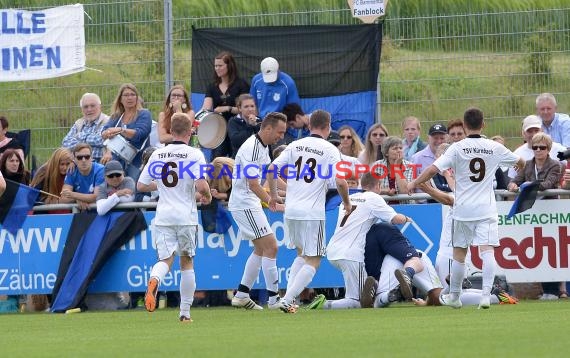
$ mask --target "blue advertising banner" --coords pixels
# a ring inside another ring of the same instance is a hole
[[[0,295],[13,294],[48,293],[53,290],[60,259],[72,219],[72,214],[30,215],[14,237],[4,229],[0,230]],[[198,235],[198,247],[195,263],[197,286],[198,290],[230,289],[236,288],[240,281],[245,263],[254,248],[250,241],[239,240],[236,223],[223,235],[204,232],[200,225]],[[121,291],[140,292],[145,290],[152,266],[156,261],[156,254],[149,228],[133,238],[108,261],[90,287],[89,292],[114,292]],[[424,204],[422,205],[401,205],[394,207],[398,211],[413,218],[414,222],[401,226],[401,230],[417,248],[423,250],[434,260],[437,250],[441,229],[441,204]],[[266,211],[273,230],[278,240],[279,250],[277,261],[279,273],[280,287],[286,288],[288,269],[296,254],[294,250],[287,249],[284,234],[282,214]],[[343,287],[343,281],[341,272],[333,268],[325,258],[312,283],[311,287]],[[162,283],[161,290],[178,290],[180,271],[177,263],[172,271]],[[326,236],[331,238],[337,219],[337,210],[327,212]],[[154,216],[154,212],[145,212],[145,217],[150,227]],[[264,283],[261,275],[254,288],[264,288]]]

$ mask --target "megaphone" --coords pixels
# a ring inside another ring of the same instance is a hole
[[[227,126],[225,118],[218,113],[206,110],[201,110],[195,115],[195,120],[199,122],[197,133],[198,140],[201,147],[211,149],[218,147],[225,139],[227,132]]]

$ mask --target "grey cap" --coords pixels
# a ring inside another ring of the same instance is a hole
[[[119,162],[115,160],[111,160],[105,164],[105,172],[104,170],[105,175],[107,175],[117,173],[124,174],[124,172],[123,168]]]

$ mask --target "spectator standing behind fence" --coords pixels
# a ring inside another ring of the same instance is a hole
[[[30,185],[35,188],[51,195],[40,193],[39,200],[45,204],[59,204],[60,200],[59,196],[63,188],[64,180],[70,166],[73,166],[73,156],[70,150],[66,148],[57,148],[45,164],[40,167],[36,172],[32,180]],[[49,211],[49,213],[69,213],[69,210],[55,210],[53,211]]]
[[[435,124],[430,127],[428,134],[428,145],[423,149],[419,151],[413,155],[411,161],[417,165],[418,175],[427,168],[435,161],[436,157],[435,153],[439,145],[445,142],[447,134],[447,129],[444,125],[440,124]]]
[[[257,115],[257,109],[253,97],[249,94],[241,94],[237,99],[236,103],[239,113],[228,121],[228,135],[230,139],[232,149],[231,156],[234,159],[238,151],[241,146],[250,136],[259,132],[261,120]]]
[[[172,267],[175,253],[180,257],[180,301],[179,320],[183,323],[188,323],[192,321],[190,311],[196,287],[196,282],[193,258],[196,252],[198,225],[198,215],[195,194],[197,189],[201,196],[201,204],[209,204],[211,200],[210,189],[200,169],[206,164],[204,156],[201,151],[187,145],[192,134],[192,122],[187,114],[177,113],[172,116],[171,127],[172,143],[165,147],[157,149],[151,156],[148,163],[143,170],[137,184],[137,190],[146,192],[159,190],[159,197],[152,235],[157,250],[158,260],[153,266],[150,275],[145,296],[145,308],[152,313],[157,307],[157,295],[159,286]],[[156,165],[163,161],[163,157],[179,158],[178,168],[184,166],[189,168],[191,175],[184,175],[167,163],[164,170],[169,170],[169,177],[156,177]]]
[[[104,182],[104,166],[98,163],[94,163],[91,159],[92,150],[89,144],[85,143],[80,143],[74,147],[73,152],[75,165],[74,170],[66,174],[62,191],[60,195],[60,203],[77,203],[81,210],[87,210],[90,203],[96,202],[95,188]]]
[[[347,125],[339,127],[338,132],[340,139],[340,144],[339,148],[342,154],[351,157],[358,158],[359,154],[363,149],[363,145],[358,135],[353,128]]]
[[[283,139],[275,145],[288,144],[295,140],[306,137],[310,135],[309,124],[309,116],[305,114],[301,106],[297,103],[290,103],[285,106],[281,112],[286,115],[287,119],[287,130],[285,134]]]
[[[382,148],[383,142],[389,135],[387,128],[382,124],[378,123],[371,126],[367,132],[366,139],[364,145],[364,150],[358,154],[358,159],[361,163],[370,165],[375,162],[379,160],[384,159]]]
[[[86,143],[90,144],[93,150],[93,162],[99,162],[103,155],[104,147],[103,140],[101,133],[109,118],[106,114],[102,113],[100,97],[94,93],[84,93],[79,102],[83,117],[76,120],[72,127],[62,141],[62,147],[71,149],[79,143]]]
[[[566,114],[560,113],[556,113],[557,107],[557,103],[555,97],[549,93],[543,93],[536,98],[536,107],[537,115],[541,118],[543,131],[549,135],[554,142],[560,143],[566,147],[570,147],[570,117]]]
[[[16,149],[19,153],[21,158],[25,158],[22,144],[16,139],[7,137],[6,134],[8,132],[9,124],[8,119],[4,116],[0,116],[0,159],[4,152],[8,149]]]
[[[0,160],[0,170],[3,174],[5,178],[25,185],[29,185],[30,181],[30,175],[29,171],[25,169],[24,162],[17,149],[7,149],[3,154]]]
[[[284,72],[279,70],[279,63],[275,58],[271,57],[264,58],[260,65],[261,73],[256,74],[252,79],[251,83],[250,94],[254,97],[261,117],[264,118],[269,112],[282,112],[285,106],[290,103],[295,103],[299,104],[300,100],[297,88],[295,82],[291,76]]]
[[[172,134],[170,133],[171,119],[174,113],[186,113],[193,122],[195,114],[192,107],[189,95],[185,88],[181,85],[175,85],[170,90],[165,99],[162,112],[159,113],[158,123],[157,127],[159,140],[161,144],[168,144],[172,142]]]
[[[139,168],[142,162],[142,152],[149,144],[149,137],[152,125],[152,118],[151,113],[147,110],[142,108],[137,88],[132,84],[123,84],[120,88],[118,94],[113,103],[111,116],[102,133],[103,139],[113,141],[112,148],[110,142],[107,143],[107,149],[101,161],[102,165],[113,159],[120,162],[128,176],[134,178],[138,178],[140,172]],[[125,140],[129,143],[136,152],[136,154],[130,162],[117,155],[117,148],[126,145]],[[121,136],[123,138],[113,139],[117,136]]]
[[[414,169],[411,162],[404,159],[401,139],[397,137],[389,137],[384,140],[382,147],[383,159],[373,163],[371,167],[376,167],[376,172],[379,176],[381,181],[381,195],[393,196],[398,194],[407,192],[407,186],[408,182],[412,181],[414,177]],[[397,204],[399,201],[389,201],[388,204]]]
[[[538,189],[540,191],[558,188],[562,174],[561,170],[562,168],[560,162],[549,157],[549,152],[552,146],[552,139],[546,133],[537,133],[531,139],[530,144],[534,154],[533,158],[526,161],[525,170],[517,173],[516,177],[508,184],[508,190],[512,192],[517,192],[521,184],[538,180],[540,181]],[[561,289],[561,283],[543,282],[542,285],[543,293],[539,298],[543,300],[551,300],[556,299],[563,294],[567,296],[565,289]],[[550,197],[550,199],[555,199],[555,197]],[[537,197],[540,199],[545,197]]]
[[[215,56],[214,63],[214,81],[206,88],[206,95],[202,107],[203,110],[207,110],[219,113],[228,121],[239,112],[236,106],[236,100],[239,95],[249,92],[250,88],[248,83],[238,75],[237,65],[232,54],[224,50]],[[232,154],[232,148],[230,140],[226,133],[224,141],[218,147],[213,150],[212,157],[229,156]]]
[[[104,182],[95,189],[97,209],[98,215],[104,215],[119,203],[134,202],[135,184],[133,179],[125,175],[121,164],[117,161],[111,160],[105,164],[104,172],[105,176]]]
[[[531,141],[535,134],[542,132],[542,123],[539,117],[535,115],[528,115],[522,122],[522,136],[525,143],[514,150],[514,153],[518,155],[527,161],[533,158],[535,153],[532,149]],[[549,155],[551,159],[558,160],[557,156],[558,152],[564,151],[567,149],[561,144],[554,141],[553,140]],[[508,171],[508,177],[513,179],[516,175],[516,171],[511,168]]]
[[[459,141],[465,138],[466,134],[465,135],[465,130],[463,126],[463,123],[461,119],[452,119],[448,122],[447,127],[447,135],[448,133],[447,142],[450,143],[454,143]]]
[[[413,116],[405,117],[402,123],[402,127],[404,138],[402,142],[403,145],[404,159],[411,161],[414,154],[422,150],[426,147],[426,143],[425,143],[420,139],[421,127],[419,119]]]

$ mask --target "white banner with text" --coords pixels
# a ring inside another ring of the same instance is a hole
[[[41,10],[33,11],[27,11],[15,9],[0,9],[0,82],[36,80],[63,76],[83,71],[85,67],[85,50],[84,15],[83,5],[77,4]]]

